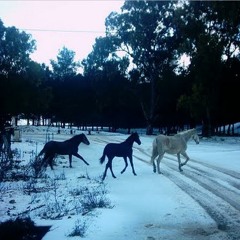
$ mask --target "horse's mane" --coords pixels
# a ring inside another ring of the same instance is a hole
[[[130,133],[132,134],[123,142],[128,142],[133,139],[136,135],[138,135],[135,131],[134,133]]]
[[[188,141],[191,137],[197,133],[196,131],[197,130],[193,128],[193,129],[186,130],[179,133],[174,136],[180,137],[185,139],[185,141]]]
[[[77,138],[78,139],[80,139],[78,138],[84,134],[79,134],[77,135],[76,135],[71,138],[65,141],[70,141],[75,142]]]
[[[195,128],[191,129],[185,130],[176,134],[177,135],[184,135],[191,132],[196,132],[196,129]]]

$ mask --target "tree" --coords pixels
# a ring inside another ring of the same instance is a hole
[[[74,60],[75,56],[75,52],[66,48],[67,47],[63,47],[59,52],[57,57],[57,61],[53,60],[50,61],[52,67],[53,73],[53,78],[56,79],[63,81],[68,78],[72,78],[72,77],[76,76],[78,67],[80,66],[79,62],[77,62]]]
[[[25,71],[28,64],[30,60],[29,56],[35,49],[35,41],[31,39],[31,35],[27,34],[23,31],[20,31],[14,27],[4,27],[3,23],[0,18],[0,77],[7,77],[11,74],[19,74]]]
[[[210,136],[213,131],[216,124],[220,122],[219,118],[221,118],[219,105],[220,103],[221,95],[224,94],[221,90],[222,79],[225,69],[224,65],[226,66],[225,62],[231,62],[230,59],[237,55],[237,51],[235,50],[239,49],[239,27],[240,21],[239,16],[240,8],[240,4],[236,2],[224,2],[224,4],[219,2],[210,2],[201,1],[197,2],[190,2],[186,4],[181,14],[179,11],[178,18],[178,26],[185,39],[182,50],[186,52],[191,58],[191,63],[189,67],[189,75],[192,80],[192,92],[186,96],[182,96],[179,101],[180,105],[187,107],[195,118],[203,121],[203,134]],[[228,99],[223,100],[228,102]]]
[[[0,116],[2,124],[7,120],[13,115],[22,110],[23,109],[19,108],[21,104],[21,99],[17,98],[21,92],[20,92],[23,86],[22,83],[23,75],[26,71],[28,67],[31,60],[29,56],[35,49],[35,41],[31,39],[31,35],[27,34],[23,31],[20,31],[14,27],[4,27],[3,23],[0,18],[0,105]]]
[[[61,121],[64,123],[70,120],[74,120],[72,114],[77,112],[76,103],[72,102],[73,96],[70,96],[73,90],[75,94],[75,89],[72,88],[75,84],[73,80],[78,75],[77,71],[80,64],[79,62],[75,61],[75,52],[64,47],[59,51],[57,57],[57,61],[53,60],[50,61],[52,68],[51,79],[54,81],[51,81],[50,85],[53,91],[53,98],[51,106],[52,112],[56,120]]]
[[[172,20],[176,6],[174,2],[168,1],[125,1],[121,14],[114,13],[110,14],[106,21],[107,34],[118,51],[122,51],[129,55],[133,64],[132,66],[135,71],[138,71],[139,80],[136,86],[141,88],[141,84],[145,83],[149,85],[149,94],[147,95],[148,99],[139,96],[142,108],[147,124],[147,134],[152,134],[153,126],[157,118],[157,109],[159,97],[159,90],[157,87],[157,82],[162,80],[165,74],[164,72],[175,68],[175,55],[179,42],[175,33],[176,30]]]
[[[21,93],[24,97],[22,101],[22,105],[23,105],[21,109],[27,118],[31,117],[32,119],[40,121],[40,117],[44,116],[49,117],[50,105],[53,97],[52,94],[52,90],[48,84],[47,68],[44,64],[42,65],[33,61],[31,61],[24,74],[23,77],[24,86],[23,87]]]
[[[126,77],[127,69],[129,65],[129,60],[125,57],[120,57],[115,53],[110,40],[108,37],[102,38],[103,37],[96,39],[93,50],[83,62],[84,70],[84,75],[92,85],[98,114],[96,118],[101,125],[106,124],[115,129],[119,127],[125,127],[129,128],[133,126],[134,122],[132,118],[136,118],[139,107],[139,103],[136,107],[136,97],[131,89],[131,84]]]

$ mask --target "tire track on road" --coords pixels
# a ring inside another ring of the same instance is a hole
[[[191,159],[190,158],[190,162],[192,160],[194,162],[200,164],[209,168],[211,168],[217,171],[225,174],[238,179],[240,180],[240,174],[236,172],[231,170],[227,170],[223,168],[216,166],[214,166],[210,164],[201,162],[197,160]]]
[[[170,166],[171,172],[167,170],[164,174],[165,178],[166,177],[170,180],[193,199],[203,208],[216,223],[218,229],[227,233],[229,239],[235,240],[240,239],[240,234],[239,227],[240,223],[239,218],[240,220],[240,215],[239,211],[234,208],[227,202],[223,199],[221,197],[217,197],[212,191],[207,189],[200,185],[198,186],[199,182],[195,181],[190,178],[186,181],[184,174],[182,177],[172,174],[172,171],[178,172],[173,169]],[[189,184],[189,181],[193,181],[193,184]]]
[[[221,171],[218,170],[218,167],[213,166],[209,164],[207,166],[199,161],[190,161],[201,166],[202,168],[202,166],[207,169],[207,170],[205,170],[204,169],[194,165],[189,164],[184,167],[187,170],[183,172],[190,171],[191,169],[197,172],[199,176],[202,176],[203,175],[207,177],[211,180],[214,181],[211,179],[218,179],[225,182],[230,185],[238,191],[239,189],[240,191],[239,173],[236,172],[231,170],[223,169],[221,167]],[[176,162],[176,167],[178,163],[177,163],[175,158],[173,157],[166,156],[165,158],[172,161]],[[212,170],[210,171],[206,171],[209,170],[210,169]],[[165,164],[167,164],[166,161]]]
[[[209,215],[216,223],[219,230],[223,231],[227,234],[229,239],[235,240],[240,239],[240,203],[239,201],[240,197],[240,193],[237,191],[233,191],[227,187],[214,180],[215,177],[223,180],[223,183],[229,183],[234,186],[233,182],[227,180],[232,177],[234,181],[237,182],[239,178],[236,172],[229,170],[224,169],[207,164],[203,164],[199,161],[192,161],[203,166],[210,170],[208,171],[204,170],[199,167],[191,166],[188,165],[188,169],[181,173],[177,170],[177,160],[173,157],[163,156],[170,160],[175,161],[176,164],[169,162],[164,162],[164,164],[167,168],[164,169],[164,176],[170,180],[199,204]],[[141,161],[149,164],[149,162],[145,160],[138,156],[135,155],[133,156]],[[141,149],[137,149],[142,153],[149,157],[151,156]],[[215,174],[211,173],[212,169],[220,173],[220,175]],[[222,178],[221,176],[226,176]]]
[[[238,203],[225,195],[220,193],[221,190],[217,189],[215,185],[210,185],[212,184],[209,180],[208,184],[202,182],[197,178],[189,174],[185,174],[185,173],[181,174],[172,166],[166,166],[172,170],[169,173],[168,169],[164,175],[181,189],[185,192],[203,207],[212,219],[216,222],[218,229],[226,232],[230,238],[235,240],[240,239],[240,233],[239,229],[240,223],[240,213],[238,209],[240,208],[239,203]],[[179,174],[173,175],[172,171]],[[189,180],[193,182],[192,184],[189,184]],[[236,195],[238,200],[240,196]]]

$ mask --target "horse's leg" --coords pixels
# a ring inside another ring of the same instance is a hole
[[[123,170],[122,169],[121,173],[122,175],[125,171],[128,165],[127,161],[127,157],[122,157],[124,158],[125,166]]]
[[[156,173],[156,169],[155,158],[156,158],[158,154],[156,153],[157,154],[152,154],[151,161],[152,166],[153,164],[153,172]]]
[[[179,171],[182,172],[183,171],[181,167],[182,167],[180,156],[180,153],[177,153],[178,162],[179,166]]]
[[[163,157],[164,153],[163,154],[159,154],[158,158],[157,159],[157,166],[158,174],[161,174],[160,167],[160,163]],[[155,171],[156,173],[156,167],[154,163]]]
[[[158,156],[158,151],[157,146],[153,145],[152,151],[151,162],[150,162],[153,166],[153,172],[156,173],[156,168],[155,161],[154,161],[157,156]]]
[[[103,182],[106,176],[108,167],[109,167],[108,162],[105,167],[105,168],[103,175],[102,180]]]
[[[72,168],[72,156],[73,155],[69,154],[69,167]]]
[[[129,158],[132,169],[133,174],[136,176],[137,174],[135,172],[133,162],[132,155],[130,155]]]
[[[153,172],[156,173],[156,165],[154,159],[151,160],[153,167]]]
[[[116,178],[116,177],[113,172],[112,167],[112,163],[113,157],[108,157],[108,163],[106,164],[105,169],[102,180],[104,180],[106,176],[108,168],[110,168],[111,174],[112,172],[112,177],[115,178]]]
[[[71,154],[74,155],[74,156],[79,158],[80,159],[87,165],[88,165],[90,164],[86,161],[85,160],[82,156],[77,153],[75,153]]]
[[[109,163],[109,167],[112,174],[112,177],[115,178],[116,178],[116,177],[113,172],[112,168],[112,164],[113,156],[108,163]]]
[[[186,165],[190,158],[189,157],[186,152],[181,152],[182,155],[186,158],[185,162],[180,165],[182,166]]]

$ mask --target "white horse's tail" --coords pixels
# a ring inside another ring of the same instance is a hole
[[[157,143],[157,137],[153,140],[152,147],[152,154],[150,162],[150,164],[153,164],[154,159],[156,158],[158,154]]]

